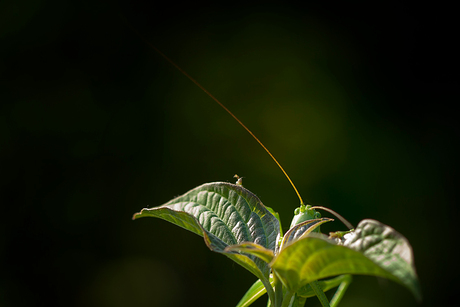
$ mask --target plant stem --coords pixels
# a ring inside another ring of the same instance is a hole
[[[301,307],[305,306],[305,303],[307,298],[303,297],[299,297],[297,298],[298,300],[298,306]]]
[[[314,281],[310,283],[310,285],[318,298],[320,302],[323,307],[330,307],[329,302],[326,296],[323,291],[319,285],[317,281]]]
[[[283,299],[283,301],[281,307],[287,307],[291,306],[291,301],[295,292],[290,292],[292,291],[287,290]]]
[[[344,295],[348,287],[351,283],[352,279],[351,275],[344,275],[344,280],[339,286],[336,292],[331,300],[330,305],[332,307],[337,307],[340,302],[340,301]]]
[[[280,307],[283,301],[283,285],[281,281],[274,272],[273,276],[275,292],[275,296],[274,305],[276,307]]]
[[[297,294],[297,292],[291,300],[289,307],[304,307],[307,298],[305,297],[298,296]]]
[[[271,301],[273,306],[277,306],[275,305],[274,305],[276,298],[276,296],[272,286],[271,285],[270,281],[265,279],[266,278],[262,279],[261,277],[261,281],[265,287],[268,295],[269,296],[269,300]]]

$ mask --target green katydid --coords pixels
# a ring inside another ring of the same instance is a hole
[[[305,205],[295,185],[279,162],[263,144],[230,110],[211,94],[200,84],[154,46],[147,42],[151,47],[206,93],[230,115],[260,144],[282,171],[295,191],[300,201],[288,231],[283,235],[278,215],[274,210],[266,206],[252,193],[243,187],[242,178],[236,175],[236,184],[218,182],[201,185],[159,207],[147,208],[134,215],[133,219],[150,216],[164,219],[204,237],[205,242],[211,250],[225,255],[253,273],[259,279],[248,291],[236,307],[248,306],[265,293],[269,296],[268,305],[273,307],[304,306],[307,298],[316,296],[323,306],[337,306],[351,282],[351,274],[364,274],[385,277],[400,283],[412,291],[418,300],[421,296],[418,281],[413,264],[411,248],[406,239],[391,228],[374,220],[364,220],[355,228],[339,214],[330,209],[320,206]],[[318,209],[332,213],[348,227],[350,231],[330,233],[329,238],[320,233],[320,225],[333,220],[328,218],[321,218]],[[323,292],[339,287],[330,302]],[[365,243],[372,237],[372,245]]]

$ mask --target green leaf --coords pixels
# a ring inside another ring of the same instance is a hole
[[[206,245],[213,251],[224,254],[247,269],[267,284],[270,270],[267,263],[253,256],[244,255],[233,251],[224,251],[227,246],[239,244],[246,242],[252,242],[260,245],[267,249],[274,250],[276,245],[276,240],[279,233],[279,222],[265,207],[255,195],[241,186],[222,182],[217,182],[202,185],[158,207],[146,208],[134,215],[133,219],[145,217],[154,217],[161,218],[204,237]]]
[[[259,278],[252,286],[251,286],[243,297],[237,305],[236,307],[245,307],[249,306],[253,303],[264,294],[266,293],[266,290],[263,284]],[[273,279],[274,278],[270,277],[270,282],[273,286]]]
[[[364,220],[358,226],[355,232],[347,237],[345,246],[337,245],[332,241],[321,237],[313,236],[300,239],[285,247],[277,256],[272,263],[272,268],[289,290],[296,292],[303,286],[313,281],[332,276],[344,274],[356,274],[380,276],[393,280],[409,288],[417,299],[421,298],[420,289],[415,271],[412,265],[412,250],[404,237],[391,228],[376,221]]]
[[[363,253],[368,258],[391,274],[396,277],[396,281],[404,285],[412,291],[417,300],[422,300],[421,291],[417,276],[413,259],[413,252],[409,242],[406,238],[391,227],[375,220],[367,219],[359,223],[355,231],[345,238],[344,246]]]
[[[274,256],[274,252],[271,250],[267,249],[260,245],[254,243],[248,242],[236,245],[232,245],[225,248],[225,251],[230,252],[228,251],[233,251],[245,253],[252,255],[253,255],[264,261],[268,264],[269,263],[273,260]]]
[[[282,226],[281,224],[281,220],[278,212],[275,212],[271,207],[265,206],[267,210],[275,216],[279,223],[279,228],[280,236],[283,236]]]

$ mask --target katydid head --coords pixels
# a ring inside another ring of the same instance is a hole
[[[301,206],[295,209],[294,214],[295,214],[292,220],[290,227],[291,228],[296,225],[300,223],[308,220],[320,218],[321,214],[318,212],[310,205],[305,206],[304,204],[301,204]]]
[[[296,208],[294,212],[294,216],[291,223],[290,228],[294,227],[294,226],[306,221],[321,218],[321,213],[314,209],[321,209],[326,211],[332,214],[340,220],[351,230],[354,228],[346,219],[336,212],[328,208],[320,206],[314,206],[301,204],[300,207]],[[319,226],[312,232],[320,232],[320,228]]]

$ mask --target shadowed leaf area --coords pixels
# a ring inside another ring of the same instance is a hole
[[[337,275],[348,274],[373,275],[387,278],[406,286],[418,300],[421,300],[421,292],[412,259],[412,250],[407,240],[400,234],[390,227],[373,220],[363,220],[358,226],[355,232],[350,235],[342,245],[338,245],[334,242],[321,237],[308,237],[299,240],[286,247],[273,261],[272,266],[287,287],[293,291],[297,291],[302,287],[313,281]]]

